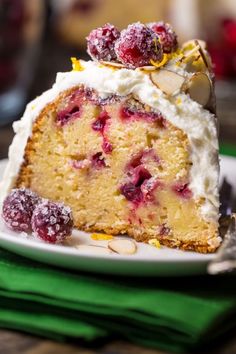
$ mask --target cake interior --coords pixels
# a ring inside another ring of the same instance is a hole
[[[15,187],[28,187],[43,197],[58,201],[63,201],[72,208],[75,226],[81,230],[106,232],[112,234],[127,234],[139,241],[145,241],[156,238],[164,245],[202,252],[211,252],[215,250],[214,242],[209,242],[217,236],[217,224],[203,219],[200,210],[204,200],[195,200],[189,187],[189,176],[191,165],[189,153],[189,142],[186,134],[171,124],[166,117],[144,105],[131,95],[127,97],[113,96],[102,100],[96,92],[79,85],[61,93],[56,100],[46,106],[35,121],[32,134],[25,151],[25,161],[21,168]]]

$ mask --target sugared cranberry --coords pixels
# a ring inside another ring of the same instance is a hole
[[[40,199],[35,193],[28,189],[21,188],[19,189],[13,189],[11,193],[7,196],[3,203],[2,216],[7,226],[14,231],[27,232],[31,231],[31,219],[33,211]]]
[[[129,27],[122,31],[120,37],[115,44],[115,49],[117,57],[124,65],[130,68],[136,68],[141,66],[150,65],[150,61],[152,60],[156,62],[161,61],[163,55],[161,45],[159,41],[159,37],[149,28],[143,24],[139,22],[127,26]]]
[[[128,201],[132,202],[136,204],[141,203],[143,199],[143,195],[141,191],[140,187],[135,186],[134,183],[130,182],[128,182],[120,187],[120,191]]]
[[[164,54],[165,53],[169,53],[175,51],[177,47],[178,42],[177,41],[177,36],[173,29],[171,25],[162,21],[158,22],[148,23],[148,27],[158,35],[163,49]]]
[[[92,166],[97,169],[98,169],[102,168],[106,166],[105,161],[105,160],[102,156],[102,152],[97,152],[99,153],[94,154],[91,159]]]
[[[190,189],[189,188],[187,183],[184,184],[180,183],[176,183],[172,188],[175,193],[181,197],[185,199],[190,199],[192,197],[192,193]]]
[[[63,241],[66,236],[70,236],[72,231],[73,223],[71,209],[62,203],[56,203],[48,200],[44,200],[37,205],[33,213],[32,218],[32,229],[35,235],[41,239],[47,242],[52,243],[59,243]]]
[[[119,30],[114,26],[111,24],[107,23],[102,27],[92,30],[86,39],[87,39],[87,51],[89,55],[90,55],[92,59],[99,60],[109,61],[116,60],[116,54],[114,48],[115,43],[118,38],[119,38],[120,34]]]

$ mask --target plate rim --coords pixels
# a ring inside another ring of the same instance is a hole
[[[29,252],[34,251],[31,253],[41,251],[45,254],[55,254],[62,257],[77,257],[81,259],[81,261],[109,261],[117,264],[120,263],[135,263],[147,265],[153,264],[155,266],[159,265],[188,264],[201,266],[205,265],[215,257],[216,253],[209,253],[205,254],[188,251],[177,250],[183,254],[183,259],[174,257],[175,255],[164,258],[145,257],[143,256],[139,258],[133,258],[132,255],[127,256],[115,254],[109,255],[98,255],[83,253],[81,253],[73,247],[68,247],[61,245],[54,245],[33,239],[30,239],[20,236],[17,232],[14,236],[14,232],[10,230],[8,232],[0,228],[0,239],[4,242],[0,242],[1,247],[22,256],[22,252],[18,252],[17,249],[12,250],[12,247],[16,246],[20,246],[22,250],[25,249]],[[224,160],[230,163],[236,163],[236,158],[232,156],[220,155],[220,161]],[[41,258],[32,255],[32,257],[25,255],[25,257],[33,259],[36,261],[42,262]],[[8,159],[0,159],[0,169],[6,164]],[[79,268],[75,266],[74,270],[78,270]],[[64,266],[64,268],[69,268],[68,266]],[[159,251],[163,253],[163,249]],[[187,270],[185,274],[189,274]],[[138,245],[140,243],[136,241]],[[170,248],[164,247],[170,250]],[[156,252],[159,252],[158,248]],[[193,258],[193,252],[195,256]],[[48,264],[52,264],[49,261]],[[89,268],[88,271],[92,271]]]
[[[85,254],[81,253],[72,247],[68,247],[61,245],[54,245],[34,240],[35,239],[29,240],[19,235],[12,235],[0,230],[0,237],[1,239],[11,243],[11,244],[23,246],[29,250],[31,249],[61,255],[78,257],[79,258],[86,259],[109,260],[117,262],[124,262],[154,263],[160,264],[181,263],[198,263],[207,262],[214,258],[215,253],[201,254],[203,253],[194,253],[196,258],[191,258],[191,255],[193,252],[178,250],[183,254],[183,259],[169,258],[164,259],[141,257],[143,258],[133,258],[132,255],[127,256],[115,254],[109,255],[95,255]],[[157,252],[163,252],[163,250],[158,250],[157,248]],[[172,249],[168,248],[170,251]]]

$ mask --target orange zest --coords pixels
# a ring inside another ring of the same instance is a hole
[[[89,236],[94,240],[99,241],[105,240],[109,240],[113,239],[113,236],[108,234],[97,233],[93,233]]]
[[[164,52],[161,62],[155,62],[155,61],[151,59],[150,62],[152,65],[158,68],[163,66],[167,63],[168,59],[169,59],[167,54],[165,53]]]
[[[72,70],[75,71],[83,71],[84,69],[84,68],[81,64],[80,60],[74,57],[71,57],[72,66]]]

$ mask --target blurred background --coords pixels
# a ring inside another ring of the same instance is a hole
[[[13,136],[11,125],[13,120],[19,119],[27,102],[47,89],[53,84],[57,71],[71,71],[70,57],[74,56],[87,59],[85,37],[94,28],[110,22],[121,29],[134,21],[149,22],[157,21],[162,19],[171,23],[178,34],[179,42],[194,38],[201,38],[207,41],[214,65],[216,80],[217,110],[220,121],[220,132],[221,152],[236,155],[236,32],[236,0],[230,0],[101,0],[0,0],[0,158],[7,158],[7,150]]]

